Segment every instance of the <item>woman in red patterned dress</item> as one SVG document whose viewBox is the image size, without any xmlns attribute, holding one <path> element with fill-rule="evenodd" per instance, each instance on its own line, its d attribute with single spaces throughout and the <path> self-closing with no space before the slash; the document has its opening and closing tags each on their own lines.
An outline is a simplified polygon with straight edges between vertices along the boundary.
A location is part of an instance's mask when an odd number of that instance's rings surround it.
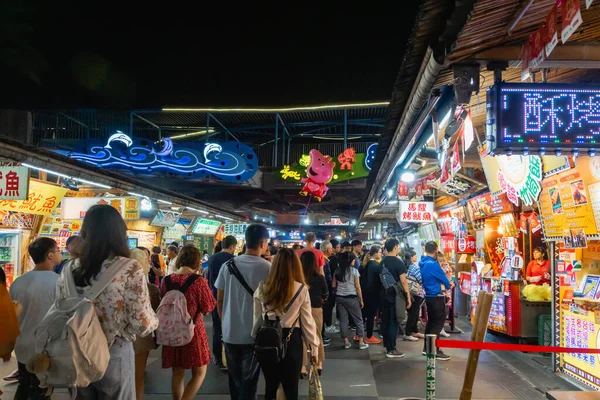
<svg viewBox="0 0 600 400">
<path fill-rule="evenodd" d="M 216 303 L 205 278 L 199 276 L 184 294 L 187 302 L 188 313 L 194 318 L 195 327 L 193 340 L 188 344 L 180 347 L 163 346 L 162 355 L 162 368 L 172 368 L 172 391 L 173 399 L 180 400 L 192 399 L 200 388 L 205 377 L 208 363 L 211 358 L 205 329 L 201 315 L 211 312 L 214 308 Z M 180 251 L 177 261 L 177 271 L 169 276 L 172 283 L 181 286 L 192 274 L 196 273 L 201 264 L 201 256 L 199 250 L 188 244 Z M 185 370 L 191 369 L 192 377 L 188 384 L 184 386 Z M 167 291 L 164 279 L 161 284 L 161 294 L 163 298 Z"/>
</svg>

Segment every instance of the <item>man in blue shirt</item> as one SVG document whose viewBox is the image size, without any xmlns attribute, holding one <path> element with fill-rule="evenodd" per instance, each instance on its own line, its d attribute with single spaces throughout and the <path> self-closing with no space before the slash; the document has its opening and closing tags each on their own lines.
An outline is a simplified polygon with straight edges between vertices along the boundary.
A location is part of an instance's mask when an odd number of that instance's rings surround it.
<svg viewBox="0 0 600 400">
<path fill-rule="evenodd" d="M 237 243 L 237 239 L 233 236 L 229 235 L 224 238 L 222 242 L 222 250 L 209 257 L 208 262 L 208 282 L 216 301 L 217 297 L 217 290 L 214 285 L 222 265 L 235 256 L 234 254 Z M 226 370 L 222 358 L 222 333 L 221 322 L 216 307 L 212 312 L 213 328 L 212 342 L 213 358 L 213 362 L 221 368 L 221 370 Z"/>
<path fill-rule="evenodd" d="M 422 257 L 419 263 L 422 280 L 423 288 L 425 292 L 425 299 L 427 307 L 427 313 L 428 319 L 424 335 L 435 334 L 439 337 L 439 333 L 443 328 L 446 320 L 445 297 L 440 285 L 443 285 L 447 289 L 454 286 L 450 283 L 436 258 L 438 250 L 438 246 L 436 242 L 430 241 L 425 244 L 425 256 Z M 452 357 L 445 355 L 438 346 L 436 358 L 441 361 L 448 361 Z M 423 353 L 425 356 L 425 343 L 424 341 Z"/>
</svg>

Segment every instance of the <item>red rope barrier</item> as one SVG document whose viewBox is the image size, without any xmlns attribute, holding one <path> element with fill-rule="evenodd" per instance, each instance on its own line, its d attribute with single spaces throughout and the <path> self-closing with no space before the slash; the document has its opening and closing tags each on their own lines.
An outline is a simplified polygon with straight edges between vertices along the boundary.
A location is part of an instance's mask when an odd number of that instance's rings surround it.
<svg viewBox="0 0 600 400">
<path fill-rule="evenodd" d="M 478 342 L 454 340 L 437 339 L 436 343 L 436 347 L 468 349 L 501 351 L 521 351 L 528 352 L 551 353 L 572 353 L 595 354 L 600 354 L 600 349 L 580 348 L 573 348 L 553 346 L 526 345 L 514 344 L 507 344 L 484 342 Z"/>
</svg>

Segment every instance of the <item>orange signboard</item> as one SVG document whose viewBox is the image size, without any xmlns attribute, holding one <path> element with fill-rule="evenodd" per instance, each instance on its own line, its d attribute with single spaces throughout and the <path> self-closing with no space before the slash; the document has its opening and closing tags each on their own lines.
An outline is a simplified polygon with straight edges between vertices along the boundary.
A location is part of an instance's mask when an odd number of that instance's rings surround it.
<svg viewBox="0 0 600 400">
<path fill-rule="evenodd" d="M 576 160 L 577 164 L 575 168 L 560 173 L 547 178 L 542 181 L 542 191 L 540 196 L 539 205 L 546 237 L 561 237 L 572 229 L 584 229 L 585 235 L 594 235 L 598 233 L 596 217 L 600 217 L 600 157 L 581 157 Z"/>
</svg>

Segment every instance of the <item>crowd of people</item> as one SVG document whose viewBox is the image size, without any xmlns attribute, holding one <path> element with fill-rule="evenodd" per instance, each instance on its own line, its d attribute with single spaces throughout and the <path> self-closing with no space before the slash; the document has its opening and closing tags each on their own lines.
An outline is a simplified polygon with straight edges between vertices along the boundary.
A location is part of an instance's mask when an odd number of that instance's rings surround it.
<svg viewBox="0 0 600 400">
<path fill-rule="evenodd" d="M 180 247 L 175 243 L 168 246 L 165 260 L 160 247 L 128 249 L 126 227 L 119 213 L 112 207 L 99 205 L 91 208 L 85 216 L 80 236 L 71 238 L 67 244 L 71 258 L 65 262 L 56 243 L 52 238 L 38 238 L 29 245 L 29 253 L 36 267 L 14 281 L 8 293 L 4 282 L 0 282 L 0 314 L 7 327 L 0 336 L 0 355 L 6 362 L 14 349 L 18 365 L 16 400 L 51 398 L 52 386 L 46 383 L 68 378 L 44 364 L 44 354 L 52 359 L 53 355 L 40 348 L 40 326 L 53 315 L 53 309 L 77 296 L 86 297 L 92 302 L 103 337 L 85 339 L 105 341 L 109 354 L 102 378 L 82 387 L 73 386 L 69 390 L 80 399 L 143 399 L 146 364 L 151 351 L 162 345 L 162 368 L 172 369 L 172 394 L 174 399 L 192 399 L 201 388 L 210 360 L 227 372 L 231 399 L 255 399 L 261 372 L 266 382 L 265 399 L 275 399 L 280 389 L 288 400 L 298 399 L 299 380 L 307 377 L 311 368 L 321 375 L 331 335 L 340 334 L 345 349 L 365 350 L 371 345 L 383 344 L 387 358 L 400 358 L 405 355 L 397 349 L 398 334 L 406 341 L 423 341 L 424 334 L 442 334 L 447 314 L 447 292 L 454 286 L 435 242 L 429 242 L 424 246 L 425 255 L 418 261 L 415 253 L 409 250 L 400 258 L 400 241 L 390 238 L 383 247 L 376 245 L 367 250 L 359 240 L 341 243 L 334 239 L 318 243 L 315 233 L 305 234 L 305 246 L 292 249 L 272 247 L 266 227 L 258 224 L 249 225 L 245 234 L 245 250 L 236 256 L 237 239 L 233 236 L 224 237 L 211 257 L 190 245 Z M 423 302 L 428 312 L 425 333 L 419 333 L 419 317 Z M 203 319 L 209 313 L 212 318 L 212 341 L 209 345 Z M 437 349 L 438 360 L 450 360 L 441 349 Z M 185 383 L 185 370 L 191 371 L 191 378 Z M 378 320 L 380 337 L 375 336 Z M 61 340 L 62 335 L 47 340 Z"/>
</svg>

